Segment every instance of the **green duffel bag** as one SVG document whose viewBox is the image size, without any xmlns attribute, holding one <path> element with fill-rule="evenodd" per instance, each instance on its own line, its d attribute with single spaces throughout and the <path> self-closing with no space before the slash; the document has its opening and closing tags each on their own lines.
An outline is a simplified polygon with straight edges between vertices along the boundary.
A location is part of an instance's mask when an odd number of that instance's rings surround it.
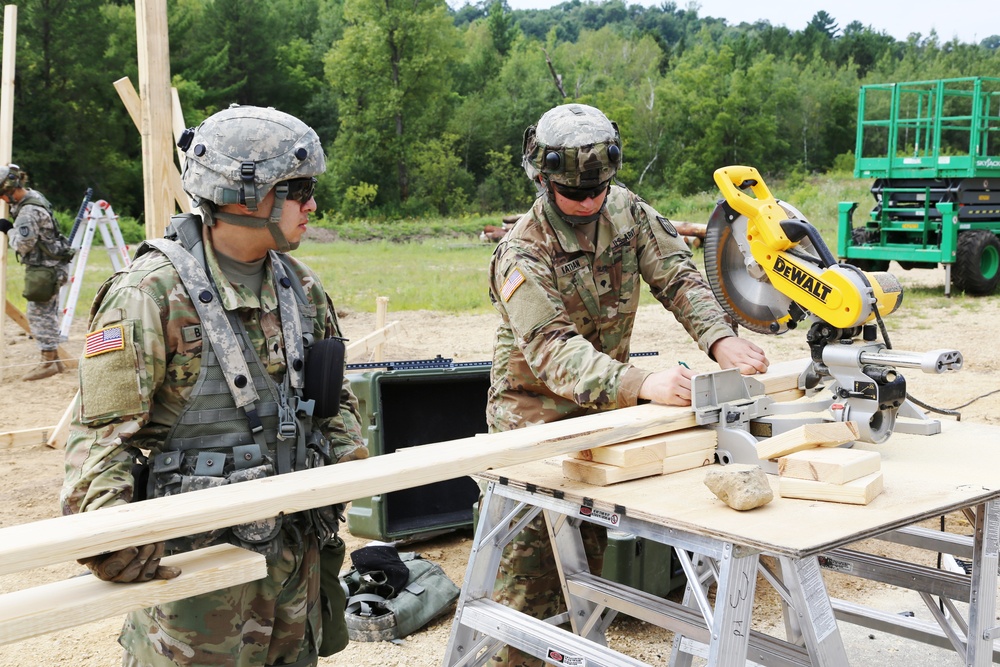
<svg viewBox="0 0 1000 667">
<path fill-rule="evenodd" d="M 56 294 L 58 287 L 58 273 L 55 267 L 28 265 L 25 269 L 24 287 L 22 295 L 27 301 L 44 303 L 48 301 Z"/>
<path fill-rule="evenodd" d="M 374 642 L 402 639 L 423 627 L 435 618 L 448 611 L 459 596 L 460 590 L 447 576 L 439 565 L 423 559 L 412 551 L 398 554 L 409 572 L 406 586 L 388 598 L 378 593 L 385 592 L 385 577 L 380 577 L 378 572 L 367 572 L 364 576 L 353 568 L 341 577 L 347 587 L 349 595 L 345 617 L 349 636 L 352 641 Z"/>
</svg>

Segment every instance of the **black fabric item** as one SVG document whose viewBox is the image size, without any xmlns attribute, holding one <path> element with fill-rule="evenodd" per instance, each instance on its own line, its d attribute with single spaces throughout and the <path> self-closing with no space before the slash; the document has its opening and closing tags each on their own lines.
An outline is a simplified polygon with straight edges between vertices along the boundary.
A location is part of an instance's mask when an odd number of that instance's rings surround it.
<svg viewBox="0 0 1000 667">
<path fill-rule="evenodd" d="M 304 380 L 303 395 L 306 400 L 316 400 L 313 416 L 317 418 L 326 418 L 336 416 L 339 412 L 344 370 L 346 347 L 343 341 L 337 338 L 329 338 L 315 342 L 310 350 Z"/>
<path fill-rule="evenodd" d="M 370 583 L 375 585 L 373 591 L 385 598 L 390 599 L 406 587 L 409 577 L 409 571 L 406 565 L 401 559 L 396 548 L 390 545 L 381 545 L 364 547 L 351 553 L 351 559 L 354 566 L 363 579 L 368 579 Z"/>
</svg>

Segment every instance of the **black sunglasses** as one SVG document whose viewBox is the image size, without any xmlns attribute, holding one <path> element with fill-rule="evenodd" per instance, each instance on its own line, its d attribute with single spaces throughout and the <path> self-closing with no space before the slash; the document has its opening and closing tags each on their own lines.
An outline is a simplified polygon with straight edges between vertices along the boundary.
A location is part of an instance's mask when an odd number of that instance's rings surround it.
<svg viewBox="0 0 1000 667">
<path fill-rule="evenodd" d="M 554 190 L 561 195 L 573 201 L 584 201 L 589 198 L 597 198 L 609 189 L 610 181 L 606 181 L 593 188 L 579 188 L 566 186 L 553 182 Z"/>
<path fill-rule="evenodd" d="M 315 191 L 317 180 L 315 177 L 305 177 L 303 178 L 291 179 L 284 182 L 288 189 L 286 199 L 298 201 L 303 204 L 307 203 L 313 196 Z"/>
</svg>

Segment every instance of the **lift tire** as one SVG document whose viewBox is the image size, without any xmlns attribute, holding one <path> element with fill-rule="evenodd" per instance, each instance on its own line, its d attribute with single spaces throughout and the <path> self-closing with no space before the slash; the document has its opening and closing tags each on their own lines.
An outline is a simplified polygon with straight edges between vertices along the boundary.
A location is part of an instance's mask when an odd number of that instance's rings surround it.
<svg viewBox="0 0 1000 667">
<path fill-rule="evenodd" d="M 848 258 L 846 262 L 866 272 L 876 272 L 887 271 L 889 267 L 889 260 L 864 259 L 858 258 Z M 867 244 L 867 234 L 864 228 L 861 227 L 852 229 L 852 245 L 858 246 Z"/>
<path fill-rule="evenodd" d="M 972 230 L 959 233 L 958 237 L 956 262 L 953 272 L 953 279 L 956 287 L 971 295 L 978 296 L 990 295 L 995 291 L 1000 280 L 1000 239 L 989 230 Z"/>
</svg>

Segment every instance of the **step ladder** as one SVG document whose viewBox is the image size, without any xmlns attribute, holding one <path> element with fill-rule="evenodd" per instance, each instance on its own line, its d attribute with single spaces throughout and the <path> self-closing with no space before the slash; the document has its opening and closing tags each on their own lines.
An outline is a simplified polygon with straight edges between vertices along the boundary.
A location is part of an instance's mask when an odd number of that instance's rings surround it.
<svg viewBox="0 0 1000 667">
<path fill-rule="evenodd" d="M 92 190 L 88 189 L 75 222 L 71 238 L 71 243 L 76 252 L 70 265 L 69 271 L 70 277 L 68 282 L 60 288 L 59 302 L 62 315 L 60 330 L 60 340 L 64 342 L 68 339 L 95 234 L 99 232 L 115 273 L 130 265 L 129 251 L 123 239 L 118 222 L 118 217 L 108 202 L 104 200 L 89 202 Z"/>
</svg>

